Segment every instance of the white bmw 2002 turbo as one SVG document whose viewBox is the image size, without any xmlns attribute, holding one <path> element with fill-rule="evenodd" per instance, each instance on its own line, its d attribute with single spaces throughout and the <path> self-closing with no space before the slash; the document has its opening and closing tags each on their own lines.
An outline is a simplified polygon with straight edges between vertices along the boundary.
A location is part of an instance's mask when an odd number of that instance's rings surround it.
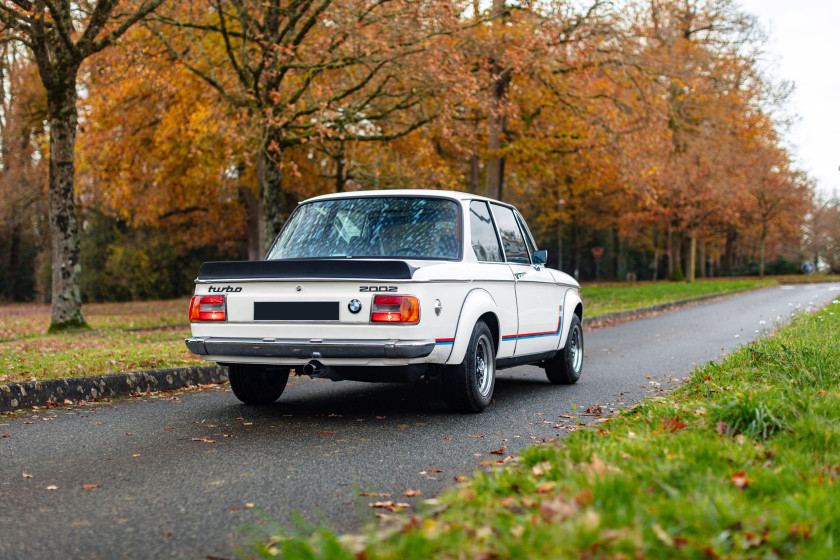
<svg viewBox="0 0 840 560">
<path fill-rule="evenodd" d="M 227 365 L 233 393 L 245 403 L 271 403 L 282 394 L 292 366 L 300 373 L 337 380 L 390 381 L 440 379 L 446 402 L 453 410 L 479 412 L 491 402 L 497 369 L 524 364 L 540 365 L 552 383 L 571 384 L 580 378 L 583 357 L 582 308 L 579 283 L 565 273 L 545 267 L 546 251 L 538 251 L 522 216 L 512 206 L 472 194 L 430 190 L 395 190 L 332 194 L 305 200 L 293 213 L 263 261 L 205 263 L 201 266 L 189 312 L 192 334 L 185 342 L 191 351 L 209 361 Z"/>
</svg>

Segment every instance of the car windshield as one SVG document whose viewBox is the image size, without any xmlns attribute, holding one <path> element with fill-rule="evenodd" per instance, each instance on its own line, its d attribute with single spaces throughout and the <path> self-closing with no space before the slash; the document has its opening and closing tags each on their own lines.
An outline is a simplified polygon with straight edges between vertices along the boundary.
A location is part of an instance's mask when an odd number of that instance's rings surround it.
<svg viewBox="0 0 840 560">
<path fill-rule="evenodd" d="M 454 201 L 436 198 L 404 197 L 365 197 L 317 201 L 301 205 L 293 214 L 280 236 L 269 251 L 268 260 L 312 258 L 413 258 L 455 260 L 460 258 L 460 206 Z"/>
</svg>

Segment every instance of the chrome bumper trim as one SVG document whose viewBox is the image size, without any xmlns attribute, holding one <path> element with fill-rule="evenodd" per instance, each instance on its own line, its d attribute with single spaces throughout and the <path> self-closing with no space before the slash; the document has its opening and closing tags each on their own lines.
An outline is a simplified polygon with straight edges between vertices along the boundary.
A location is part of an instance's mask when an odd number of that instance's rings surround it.
<svg viewBox="0 0 840 560">
<path fill-rule="evenodd" d="M 274 339 L 270 338 L 256 339 L 206 337 L 193 337 L 185 339 L 186 346 L 195 355 L 313 359 L 346 358 L 381 358 L 408 359 L 428 356 L 435 348 L 435 340 L 362 340 Z"/>
</svg>

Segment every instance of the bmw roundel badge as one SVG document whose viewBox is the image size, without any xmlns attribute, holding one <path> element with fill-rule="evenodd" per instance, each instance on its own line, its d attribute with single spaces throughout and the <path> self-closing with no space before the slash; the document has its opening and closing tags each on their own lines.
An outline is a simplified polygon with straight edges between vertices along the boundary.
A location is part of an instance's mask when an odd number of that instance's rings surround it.
<svg viewBox="0 0 840 560">
<path fill-rule="evenodd" d="M 357 299 L 354 299 L 349 302 L 348 307 L 348 308 L 350 312 L 355 314 L 360 312 L 362 308 L 362 306 L 361 302 Z"/>
</svg>

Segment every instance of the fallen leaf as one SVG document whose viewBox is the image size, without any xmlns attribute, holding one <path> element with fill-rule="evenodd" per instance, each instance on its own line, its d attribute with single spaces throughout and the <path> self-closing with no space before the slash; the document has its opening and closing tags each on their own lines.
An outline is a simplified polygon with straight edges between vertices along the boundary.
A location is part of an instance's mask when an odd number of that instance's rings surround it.
<svg viewBox="0 0 840 560">
<path fill-rule="evenodd" d="M 421 495 L 422 493 L 419 489 L 415 490 L 413 489 L 410 489 L 403 491 L 402 494 L 407 497 L 413 497 Z"/>
<path fill-rule="evenodd" d="M 444 440 L 452 440 L 452 438 L 450 437 L 443 437 Z"/>
<path fill-rule="evenodd" d="M 468 435 L 468 437 L 475 438 L 482 438 L 486 436 L 482 435 Z"/>
<path fill-rule="evenodd" d="M 45 488 L 48 490 L 57 490 L 58 488 L 58 486 L 54 485 L 49 485 Z"/>
<path fill-rule="evenodd" d="M 540 514 L 544 521 L 551 523 L 555 523 L 563 521 L 572 515 L 578 510 L 577 505 L 573 502 L 568 502 L 559 497 L 543 501 L 540 505 Z"/>
<path fill-rule="evenodd" d="M 665 545 L 670 547 L 674 545 L 674 542 L 672 538 L 658 523 L 654 523 L 652 528 L 658 539 Z"/>
<path fill-rule="evenodd" d="M 468 480 L 469 479 L 465 476 L 462 476 L 458 475 L 460 476 L 455 476 L 454 478 L 456 482 L 463 482 Z"/>
<path fill-rule="evenodd" d="M 82 486 L 81 485 L 81 489 L 86 490 L 98 488 L 101 486 L 98 484 L 87 484 Z"/>
<path fill-rule="evenodd" d="M 361 492 L 357 495 L 361 496 L 370 497 L 389 497 L 392 495 L 389 493 L 369 492 Z"/>
<path fill-rule="evenodd" d="M 752 482 L 747 475 L 745 471 L 737 471 L 733 473 L 730 479 L 731 483 L 741 489 L 747 488 Z"/>
<path fill-rule="evenodd" d="M 551 468 L 551 463 L 548 461 L 542 461 L 532 467 L 532 474 L 537 477 L 541 477 L 545 475 Z"/>
<path fill-rule="evenodd" d="M 334 434 L 337 432 L 331 431 L 321 431 L 323 432 L 318 432 L 318 435 L 329 435 Z"/>
<path fill-rule="evenodd" d="M 490 461 L 484 460 L 486 461 L 481 461 L 476 463 L 477 465 L 482 466 L 487 466 L 496 464 L 492 461 Z"/>
<path fill-rule="evenodd" d="M 387 509 L 388 511 L 397 512 L 402 510 L 402 509 L 410 507 L 410 504 L 401 502 L 396 502 L 390 501 L 382 501 L 371 503 L 370 502 L 369 507 Z"/>
<path fill-rule="evenodd" d="M 0 435 L 0 439 L 2 438 L 6 438 L 10 437 L 11 434 L 9 433 L 4 434 Z"/>
<path fill-rule="evenodd" d="M 536 493 L 541 494 L 549 493 L 555 488 L 556 484 L 554 481 L 549 481 L 539 484 L 535 489 Z"/>
<path fill-rule="evenodd" d="M 126 435 L 130 435 L 129 436 L 134 434 L 132 433 L 126 433 Z"/>
<path fill-rule="evenodd" d="M 139 454 L 134 454 L 131 456 L 135 457 L 139 457 L 142 455 L 138 453 Z"/>
<path fill-rule="evenodd" d="M 23 472 L 25 473 L 22 473 L 22 477 L 25 478 L 33 478 L 33 476 L 34 475 Z"/>
<path fill-rule="evenodd" d="M 216 440 L 212 440 L 204 438 L 191 438 L 191 441 L 209 443 L 216 443 Z"/>
<path fill-rule="evenodd" d="M 575 502 L 580 506 L 585 506 L 591 503 L 594 499 L 592 492 L 588 488 L 584 488 L 577 493 L 574 498 Z"/>
<path fill-rule="evenodd" d="M 442 473 L 443 471 L 439 469 L 431 468 L 433 469 L 428 469 L 428 472 L 438 473 Z"/>
<path fill-rule="evenodd" d="M 664 430 L 672 433 L 677 432 L 685 428 L 686 428 L 686 424 L 678 417 L 672 417 L 670 418 L 666 418 L 661 424 L 661 428 Z"/>
<path fill-rule="evenodd" d="M 237 511 L 241 508 L 233 506 L 231 507 L 230 508 L 229 506 L 228 511 L 234 512 L 232 511 Z"/>
<path fill-rule="evenodd" d="M 721 420 L 716 423 L 715 428 L 716 426 L 716 432 L 721 435 L 728 435 L 730 430 L 727 422 Z"/>
<path fill-rule="evenodd" d="M 174 427 L 166 427 L 163 429 L 168 430 L 173 430 L 176 428 Z"/>
<path fill-rule="evenodd" d="M 492 454 L 497 454 L 504 455 L 505 453 L 505 448 L 500 448 L 502 449 L 492 450 L 489 452 Z"/>
</svg>

